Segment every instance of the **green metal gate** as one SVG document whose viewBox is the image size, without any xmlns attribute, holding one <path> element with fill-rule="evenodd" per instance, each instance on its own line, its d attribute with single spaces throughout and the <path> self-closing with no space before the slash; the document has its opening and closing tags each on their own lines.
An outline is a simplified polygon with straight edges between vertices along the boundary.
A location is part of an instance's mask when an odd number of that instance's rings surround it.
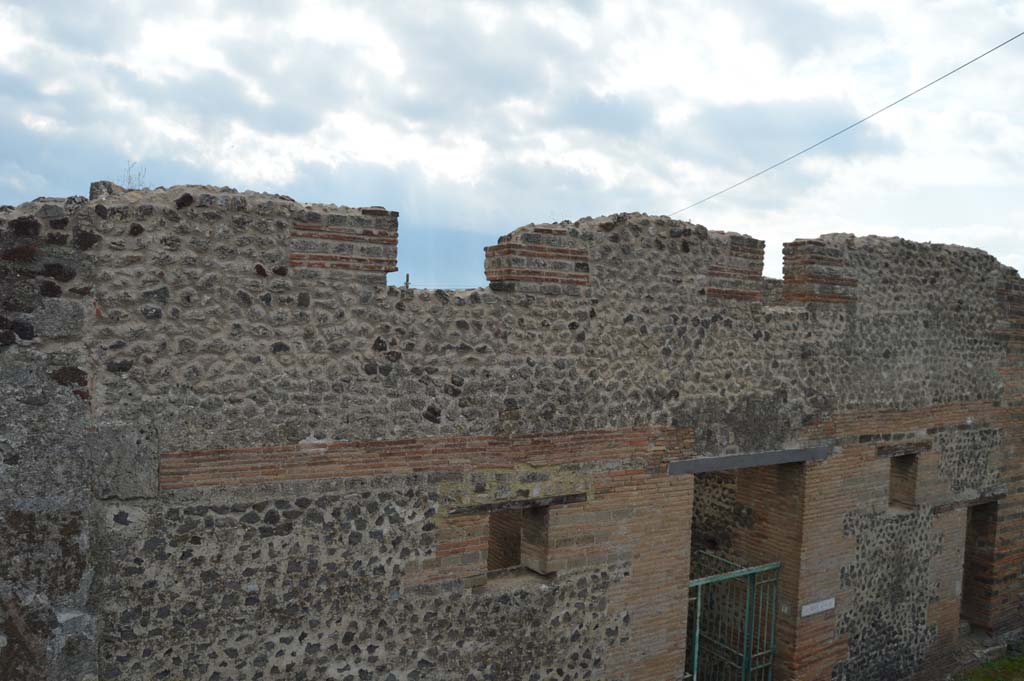
<svg viewBox="0 0 1024 681">
<path fill-rule="evenodd" d="M 747 568 L 705 550 L 693 554 L 693 577 L 689 583 L 689 623 L 686 678 L 695 681 L 771 681 L 775 647 L 775 625 L 779 562 Z"/>
</svg>

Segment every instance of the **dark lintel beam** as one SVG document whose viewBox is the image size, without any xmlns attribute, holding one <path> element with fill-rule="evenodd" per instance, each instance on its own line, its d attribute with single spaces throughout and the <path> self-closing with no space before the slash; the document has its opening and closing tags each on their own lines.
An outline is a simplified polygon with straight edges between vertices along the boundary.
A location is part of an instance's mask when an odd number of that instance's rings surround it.
<svg viewBox="0 0 1024 681">
<path fill-rule="evenodd" d="M 522 498 L 482 504 L 452 508 L 449 512 L 449 516 L 487 513 L 498 511 L 517 510 L 583 502 L 587 497 L 586 493 L 573 494 L 539 498 Z"/>
<path fill-rule="evenodd" d="M 668 464 L 668 475 L 680 475 L 711 472 L 790 463 L 821 460 L 828 456 L 830 447 L 823 445 L 809 448 L 769 451 L 710 457 L 702 457 L 673 461 Z"/>
</svg>

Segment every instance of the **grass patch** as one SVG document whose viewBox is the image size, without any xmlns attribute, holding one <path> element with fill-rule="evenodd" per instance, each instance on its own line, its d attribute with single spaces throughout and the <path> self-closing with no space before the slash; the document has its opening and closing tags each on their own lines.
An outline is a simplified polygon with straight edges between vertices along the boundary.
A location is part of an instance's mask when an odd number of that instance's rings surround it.
<svg viewBox="0 0 1024 681">
<path fill-rule="evenodd" d="M 959 677 L 960 681 L 1024 681 L 1024 655 L 1015 655 L 987 663 Z"/>
</svg>

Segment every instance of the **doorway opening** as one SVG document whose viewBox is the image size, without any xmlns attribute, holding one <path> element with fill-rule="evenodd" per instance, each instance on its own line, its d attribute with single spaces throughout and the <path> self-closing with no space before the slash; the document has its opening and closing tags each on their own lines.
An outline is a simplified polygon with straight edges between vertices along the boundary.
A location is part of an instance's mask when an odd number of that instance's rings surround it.
<svg viewBox="0 0 1024 681">
<path fill-rule="evenodd" d="M 967 511 L 960 618 L 964 625 L 991 633 L 994 577 L 995 540 L 998 502 L 993 501 L 969 507 Z"/>
<path fill-rule="evenodd" d="M 786 561 L 798 567 L 802 532 L 802 503 L 805 467 L 800 461 L 775 465 L 753 466 L 738 469 L 701 472 L 695 474 L 691 554 L 690 599 L 687 672 L 694 681 L 769 681 L 790 667 L 794 637 L 793 615 L 796 599 L 794 574 L 785 572 Z"/>
</svg>

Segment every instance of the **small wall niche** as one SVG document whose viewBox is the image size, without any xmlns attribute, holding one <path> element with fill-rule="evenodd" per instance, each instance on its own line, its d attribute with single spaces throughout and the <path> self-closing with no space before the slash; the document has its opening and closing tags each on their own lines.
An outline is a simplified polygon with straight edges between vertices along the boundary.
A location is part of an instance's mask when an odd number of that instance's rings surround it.
<svg viewBox="0 0 1024 681">
<path fill-rule="evenodd" d="M 487 571 L 493 571 L 507 569 L 521 564 L 521 541 L 523 521 L 523 510 L 518 508 L 513 510 L 495 511 L 490 513 L 488 522 L 489 527 L 487 557 Z"/>
<path fill-rule="evenodd" d="M 549 574 L 547 568 L 549 506 L 538 506 L 519 509 L 495 510 L 490 512 L 488 522 L 488 539 L 487 568 L 488 572 L 506 571 L 518 566 L 543 575 Z"/>
<path fill-rule="evenodd" d="M 449 517 L 486 515 L 487 540 L 484 564 L 487 577 L 511 574 L 535 573 L 548 578 L 555 573 L 549 569 L 550 555 L 550 508 L 585 502 L 587 497 L 586 493 L 575 493 L 547 497 L 521 498 L 456 507 L 449 511 Z"/>
<path fill-rule="evenodd" d="M 889 460 L 890 465 L 889 480 L 889 506 L 891 510 L 905 511 L 912 510 L 916 504 L 917 475 L 918 467 L 918 454 L 912 453 L 898 456 L 892 456 Z"/>
<path fill-rule="evenodd" d="M 998 514 L 998 501 L 969 506 L 966 521 L 964 563 L 961 599 L 961 619 L 982 630 L 991 631 L 996 570 L 995 563 L 996 534 Z"/>
</svg>

